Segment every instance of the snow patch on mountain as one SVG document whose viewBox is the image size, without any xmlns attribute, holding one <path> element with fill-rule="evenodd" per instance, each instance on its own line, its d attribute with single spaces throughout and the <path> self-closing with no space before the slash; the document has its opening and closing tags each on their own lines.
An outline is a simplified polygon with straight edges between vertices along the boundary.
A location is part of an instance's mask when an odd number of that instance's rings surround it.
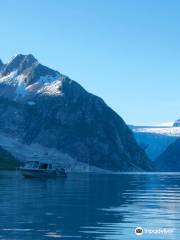
<svg viewBox="0 0 180 240">
<path fill-rule="evenodd" d="M 14 71 L 5 76 L 1 77 L 0 78 L 0 83 L 11 86 L 14 88 L 15 88 L 16 95 L 14 99 L 16 99 L 19 97 L 24 97 L 32 93 L 38 93 L 48 95 L 57 95 L 61 94 L 60 90 L 61 82 L 62 75 L 60 73 L 55 76 L 45 75 L 47 76 L 40 76 L 40 77 L 36 82 L 36 83 L 28 85 L 26 82 L 27 76 L 26 74 L 21 74 L 17 75 L 17 70 L 14 70 Z"/>
<path fill-rule="evenodd" d="M 172 136 L 179 137 L 180 135 L 180 127 L 163 127 L 165 126 L 159 127 L 160 126 L 156 127 L 133 127 L 133 131 L 136 132 L 147 133 L 158 134 L 166 136 Z"/>
<path fill-rule="evenodd" d="M 61 81 L 57 80 L 56 81 L 44 84 L 43 88 L 42 86 L 40 90 L 38 90 L 38 93 L 43 93 L 45 95 L 54 95 L 56 96 L 61 94 L 60 88 L 62 83 Z"/>
<path fill-rule="evenodd" d="M 158 128 L 158 126 L 161 127 L 172 127 L 174 123 L 175 122 L 170 121 L 172 122 L 164 122 L 156 125 Z"/>
<path fill-rule="evenodd" d="M 24 79 L 25 81 L 25 77 L 22 73 L 20 76 L 19 74 L 16 78 L 17 86 L 16 85 L 16 90 L 17 96 L 20 96 L 25 97 L 28 93 L 26 89 L 26 85 Z"/>
<path fill-rule="evenodd" d="M 8 97 L 16 101 L 20 98 L 24 98 L 30 95 L 40 94 L 51 95 L 57 95 L 61 94 L 60 89 L 61 81 L 65 76 L 61 75 L 59 72 L 42 65 L 36 60 L 31 54 L 27 55 L 18 54 L 12 58 L 9 62 L 5 64 L 1 63 L 1 68 L 4 68 L 0 73 L 0 82 L 2 90 L 1 95 Z"/>
<path fill-rule="evenodd" d="M 13 71 L 7 75 L 2 77 L 1 76 L 0 74 L 0 83 L 3 83 L 9 85 L 16 85 L 17 83 L 16 78 L 15 78 L 17 75 L 17 70 L 15 70 Z"/>
</svg>

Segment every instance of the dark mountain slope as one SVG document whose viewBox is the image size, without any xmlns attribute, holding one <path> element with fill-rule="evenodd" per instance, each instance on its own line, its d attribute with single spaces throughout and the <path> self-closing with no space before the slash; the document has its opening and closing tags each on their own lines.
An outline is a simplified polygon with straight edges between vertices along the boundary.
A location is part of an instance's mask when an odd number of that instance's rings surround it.
<svg viewBox="0 0 180 240">
<path fill-rule="evenodd" d="M 169 145 L 165 151 L 156 159 L 156 164 L 159 171 L 175 171 L 179 172 L 180 170 L 180 139 L 179 137 L 176 141 Z"/>
<path fill-rule="evenodd" d="M 18 139 L 24 144 L 30 145 L 37 143 L 45 147 L 51 148 L 55 148 L 59 151 L 68 155 L 76 161 L 85 163 L 105 169 L 117 171 L 127 171 L 152 170 L 152 165 L 144 152 L 138 145 L 135 140 L 131 131 L 120 117 L 110 108 L 104 102 L 101 98 L 89 93 L 76 82 L 61 74 L 38 63 L 36 59 L 31 55 L 19 55 L 4 67 L 5 69 L 0 78 L 0 132 L 7 135 Z"/>
</svg>

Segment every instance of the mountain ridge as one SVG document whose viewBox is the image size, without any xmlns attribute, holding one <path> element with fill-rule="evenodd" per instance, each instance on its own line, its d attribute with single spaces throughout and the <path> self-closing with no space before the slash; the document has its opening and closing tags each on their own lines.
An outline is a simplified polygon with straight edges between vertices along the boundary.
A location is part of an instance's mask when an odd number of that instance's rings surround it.
<svg viewBox="0 0 180 240">
<path fill-rule="evenodd" d="M 145 153 L 138 145 L 135 140 L 131 131 L 120 116 L 107 105 L 101 98 L 94 95 L 85 90 L 81 85 L 59 72 L 42 65 L 31 55 L 23 55 L 19 54 L 4 67 L 0 77 L 0 133 L 5 134 L 12 138 L 16 138 L 25 145 L 39 144 L 44 147 L 57 149 L 61 153 L 66 154 L 75 161 L 109 170 L 118 171 L 149 171 L 153 169 L 151 162 L 147 157 Z"/>
</svg>

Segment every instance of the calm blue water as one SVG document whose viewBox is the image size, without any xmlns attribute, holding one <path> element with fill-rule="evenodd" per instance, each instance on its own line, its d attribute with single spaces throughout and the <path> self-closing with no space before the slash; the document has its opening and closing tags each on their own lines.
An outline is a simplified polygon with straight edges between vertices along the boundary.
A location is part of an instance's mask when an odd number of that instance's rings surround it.
<svg viewBox="0 0 180 240">
<path fill-rule="evenodd" d="M 117 239 L 129 240 L 140 239 L 157 240 L 161 239 L 176 240 L 180 240 L 180 175 L 168 175 L 164 174 L 146 175 L 123 175 L 70 174 L 67 179 L 48 179 L 44 180 L 38 179 L 25 179 L 14 172 L 0 172 L 0 239 L 10 240 L 24 240 L 59 239 L 106 239 L 110 240 Z M 174 228 L 173 233 L 166 234 L 154 234 L 146 233 L 139 237 L 134 234 L 134 230 L 138 225 L 145 229 Z"/>
</svg>

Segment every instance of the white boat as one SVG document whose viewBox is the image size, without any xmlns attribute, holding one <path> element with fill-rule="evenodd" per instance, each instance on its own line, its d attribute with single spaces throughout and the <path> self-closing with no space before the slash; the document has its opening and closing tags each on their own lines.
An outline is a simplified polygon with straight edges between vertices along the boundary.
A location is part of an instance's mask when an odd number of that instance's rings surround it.
<svg viewBox="0 0 180 240">
<path fill-rule="evenodd" d="M 47 161 L 26 161 L 24 164 L 24 166 L 21 166 L 19 169 L 24 177 L 34 178 L 49 177 L 54 177 L 58 176 L 67 177 L 67 175 L 64 168 L 58 168 L 56 167 L 51 163 Z"/>
</svg>

